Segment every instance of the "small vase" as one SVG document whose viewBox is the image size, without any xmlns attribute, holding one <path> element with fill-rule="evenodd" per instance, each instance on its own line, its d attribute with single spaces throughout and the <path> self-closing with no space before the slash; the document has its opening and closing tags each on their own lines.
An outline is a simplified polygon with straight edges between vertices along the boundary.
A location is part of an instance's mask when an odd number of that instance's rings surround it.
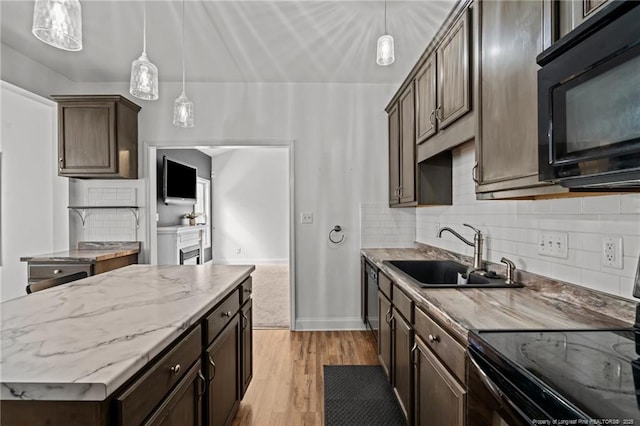
<svg viewBox="0 0 640 426">
<path fill-rule="evenodd" d="M 194 226 L 196 223 L 196 219 L 194 218 L 190 219 L 189 220 L 189 225 Z"/>
</svg>

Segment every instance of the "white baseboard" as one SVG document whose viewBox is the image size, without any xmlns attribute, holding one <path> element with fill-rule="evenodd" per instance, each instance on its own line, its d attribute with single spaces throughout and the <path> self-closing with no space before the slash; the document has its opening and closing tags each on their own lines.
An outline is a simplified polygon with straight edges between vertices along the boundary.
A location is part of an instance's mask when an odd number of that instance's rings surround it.
<svg viewBox="0 0 640 426">
<path fill-rule="evenodd" d="M 347 318 L 335 318 L 327 319 L 305 318 L 298 318 L 295 322 L 295 331 L 336 331 L 340 330 L 349 331 L 367 330 L 361 318 L 357 317 L 349 317 Z"/>
<path fill-rule="evenodd" d="M 213 259 L 214 264 L 231 265 L 261 264 L 288 264 L 290 260 L 286 259 Z"/>
</svg>

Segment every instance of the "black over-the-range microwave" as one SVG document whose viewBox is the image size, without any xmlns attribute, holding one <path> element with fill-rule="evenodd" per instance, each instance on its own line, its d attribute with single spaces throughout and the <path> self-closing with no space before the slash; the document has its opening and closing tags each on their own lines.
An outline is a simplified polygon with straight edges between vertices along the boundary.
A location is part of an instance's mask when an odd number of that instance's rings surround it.
<svg viewBox="0 0 640 426">
<path fill-rule="evenodd" d="M 551 181 L 570 188 L 607 189 L 640 188 L 640 2 L 635 0 L 623 1 L 612 1 L 595 17 L 579 26 L 537 57 L 537 63 L 543 67 L 538 71 L 538 109 L 539 177 L 540 181 Z"/>
</svg>

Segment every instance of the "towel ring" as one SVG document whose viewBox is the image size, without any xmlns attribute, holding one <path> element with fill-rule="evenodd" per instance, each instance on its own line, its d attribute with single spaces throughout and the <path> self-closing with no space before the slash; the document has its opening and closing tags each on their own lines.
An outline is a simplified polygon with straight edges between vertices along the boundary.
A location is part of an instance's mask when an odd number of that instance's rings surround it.
<svg viewBox="0 0 640 426">
<path fill-rule="evenodd" d="M 339 244 L 343 242 L 345 237 L 344 235 L 341 235 L 341 238 L 339 240 L 335 240 L 334 241 L 333 236 L 334 231 L 335 233 L 342 232 L 342 230 L 341 226 L 337 225 L 332 229 L 330 230 L 329 235 L 329 239 L 331 243 L 335 244 Z"/>
</svg>

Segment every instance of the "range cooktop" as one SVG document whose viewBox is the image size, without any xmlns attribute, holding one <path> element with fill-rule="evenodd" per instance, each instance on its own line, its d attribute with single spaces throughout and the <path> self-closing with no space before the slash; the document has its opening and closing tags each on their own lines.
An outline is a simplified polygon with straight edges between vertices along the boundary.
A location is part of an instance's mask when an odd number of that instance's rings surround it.
<svg viewBox="0 0 640 426">
<path fill-rule="evenodd" d="M 507 331 L 476 331 L 469 334 L 470 353 L 481 353 L 484 360 L 499 372 L 500 380 L 506 380 L 534 410 L 530 418 L 565 419 L 585 419 L 592 422 L 567 424 L 640 424 L 640 331 L 635 329 L 591 330 L 535 331 L 529 330 Z"/>
</svg>

